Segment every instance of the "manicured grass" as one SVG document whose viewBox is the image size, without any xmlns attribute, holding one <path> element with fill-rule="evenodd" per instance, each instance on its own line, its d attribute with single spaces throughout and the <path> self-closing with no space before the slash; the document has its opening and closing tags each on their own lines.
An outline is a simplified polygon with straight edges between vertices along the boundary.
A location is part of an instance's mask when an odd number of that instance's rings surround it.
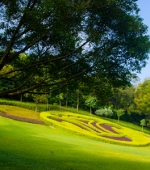
<svg viewBox="0 0 150 170">
<path fill-rule="evenodd" d="M 61 130 L 56 128 L 52 128 L 48 126 L 41 125 L 37 125 L 13 120 L 6 118 L 0 117 L 0 166 L 2 170 L 34 170 L 32 169 L 39 170 L 99 170 L 141 170 L 141 168 L 145 170 L 149 170 L 150 166 L 150 146 L 146 147 L 132 147 L 122 146 L 106 143 L 85 138 L 74 135 Z"/>
<path fill-rule="evenodd" d="M 71 170 L 111 170 L 136 170 L 141 170 L 141 166 L 144 170 L 148 170 L 150 167 L 150 146 L 144 147 L 135 147 L 121 146 L 119 145 L 106 143 L 88 138 L 81 137 L 67 132 L 58 128 L 54 128 L 49 126 L 39 125 L 17 121 L 6 118 L 0 117 L 0 169 L 5 170 Z M 39 119 L 39 113 L 32 111 L 27 109 L 23 110 L 21 108 L 9 106 L 3 106 L 3 109 L 1 106 L 0 108 L 5 112 L 13 115 L 26 117 L 30 118 Z"/>
</svg>

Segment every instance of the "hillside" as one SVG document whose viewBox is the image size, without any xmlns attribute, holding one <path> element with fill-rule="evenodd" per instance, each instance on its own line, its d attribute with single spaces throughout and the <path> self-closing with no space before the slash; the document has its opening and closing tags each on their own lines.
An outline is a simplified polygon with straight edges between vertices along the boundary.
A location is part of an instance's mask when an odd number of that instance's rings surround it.
<svg viewBox="0 0 150 170">
<path fill-rule="evenodd" d="M 78 115 L 73 113 L 67 112 L 62 112 L 54 111 L 52 112 L 45 112 L 40 115 L 44 114 L 50 115 L 58 119 L 57 115 L 59 115 L 59 119 L 63 119 L 63 121 L 57 121 L 53 119 L 47 118 L 54 123 L 48 126 L 46 125 L 36 124 L 33 122 L 28 123 L 26 122 L 18 121 L 3 117 L 0 116 L 0 167 L 4 170 L 10 169 L 13 170 L 19 169 L 24 170 L 29 170 L 33 169 L 40 170 L 81 170 L 85 169 L 90 170 L 95 170 L 99 169 L 104 170 L 127 170 L 125 169 L 134 170 L 140 170 L 141 167 L 147 170 L 150 168 L 150 159 L 149 161 L 150 153 L 150 146 L 142 147 L 135 147 L 118 145 L 116 142 L 113 145 L 112 142 L 100 140 L 92 137 L 87 136 L 82 134 L 72 133 L 72 127 L 81 131 L 81 128 L 76 126 L 70 125 L 68 130 L 64 129 L 64 125 L 68 126 L 69 122 L 65 124 L 65 120 L 73 120 L 79 123 L 76 119 L 81 120 L 85 119 L 90 116 L 84 115 Z M 39 114 L 29 110 L 16 107 L 7 106 L 7 110 L 10 109 L 16 110 L 15 111 L 14 115 L 18 117 L 24 117 L 28 114 L 28 119 L 40 120 L 39 118 Z M 88 129 L 93 128 L 89 131 L 85 130 L 82 131 L 88 131 L 88 136 L 92 132 L 95 136 L 94 128 L 90 125 L 94 124 L 91 120 L 96 118 L 94 116 L 90 121 Z M 100 122 L 104 124 L 114 125 L 114 122 L 109 122 L 105 120 L 99 119 L 99 123 Z M 116 127 L 110 128 L 116 132 L 120 132 L 120 129 L 117 129 L 118 125 L 115 125 Z M 106 133 L 110 135 L 114 134 L 110 129 Z M 64 121 L 63 125 L 58 125 Z M 6 115 L 10 115 L 10 113 L 5 113 Z M 98 122 L 97 126 L 101 126 Z M 106 130 L 106 126 L 102 127 Z M 116 134 L 117 135 L 124 136 L 121 134 Z M 128 136 L 130 138 L 132 139 L 132 136 Z M 6 108 L 2 108 L 6 111 Z"/>
</svg>

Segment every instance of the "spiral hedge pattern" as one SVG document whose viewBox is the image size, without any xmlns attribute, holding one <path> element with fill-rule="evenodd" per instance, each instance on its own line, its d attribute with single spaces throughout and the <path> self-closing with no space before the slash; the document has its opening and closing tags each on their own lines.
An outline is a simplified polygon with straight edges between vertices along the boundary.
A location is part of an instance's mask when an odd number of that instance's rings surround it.
<svg viewBox="0 0 150 170">
<path fill-rule="evenodd" d="M 119 125 L 103 119 L 99 118 L 95 116 L 90 116 L 92 115 L 87 116 L 69 112 L 59 111 L 51 111 L 49 112 L 42 112 L 40 115 L 41 119 L 46 123 L 51 126 L 65 130 L 71 133 L 97 140 L 112 143 L 123 145 L 136 146 L 145 146 L 150 144 L 150 136 L 145 134 Z"/>
</svg>

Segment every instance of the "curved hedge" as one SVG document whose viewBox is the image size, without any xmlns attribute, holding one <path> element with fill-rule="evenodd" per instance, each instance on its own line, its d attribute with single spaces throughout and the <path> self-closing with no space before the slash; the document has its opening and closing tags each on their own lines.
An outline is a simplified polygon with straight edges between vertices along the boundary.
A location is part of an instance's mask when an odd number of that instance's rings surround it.
<svg viewBox="0 0 150 170">
<path fill-rule="evenodd" d="M 150 144 L 150 136 L 143 133 L 116 124 L 109 121 L 98 118 L 91 116 L 82 115 L 69 112 L 59 111 L 51 111 L 47 112 L 43 112 L 40 114 L 40 118 L 47 124 L 55 127 L 60 128 L 69 132 L 75 134 L 102 141 L 112 143 L 123 145 L 134 146 L 146 146 Z"/>
</svg>

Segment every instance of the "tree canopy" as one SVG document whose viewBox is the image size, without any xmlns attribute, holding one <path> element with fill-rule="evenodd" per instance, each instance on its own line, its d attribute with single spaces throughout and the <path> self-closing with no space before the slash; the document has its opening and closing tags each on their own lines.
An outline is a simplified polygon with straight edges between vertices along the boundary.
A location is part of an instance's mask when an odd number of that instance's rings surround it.
<svg viewBox="0 0 150 170">
<path fill-rule="evenodd" d="M 150 116 L 150 79 L 146 79 L 144 82 L 139 84 L 135 91 L 134 98 L 135 103 L 137 108 L 138 109 L 140 114 L 142 114 Z"/>
<path fill-rule="evenodd" d="M 147 33 L 147 26 L 143 24 L 142 20 L 138 14 L 139 10 L 135 0 L 80 0 L 79 1 L 73 0 L 15 0 L 10 1 L 6 0 L 2 0 L 0 3 L 0 64 L 0 96 L 15 95 L 25 93 L 39 93 L 46 94 L 63 87 L 88 73 L 89 74 L 93 74 L 98 73 L 101 77 L 110 79 L 115 82 L 120 82 L 129 83 L 132 76 L 132 72 L 138 72 L 145 66 L 150 46 L 150 42 Z"/>
</svg>

